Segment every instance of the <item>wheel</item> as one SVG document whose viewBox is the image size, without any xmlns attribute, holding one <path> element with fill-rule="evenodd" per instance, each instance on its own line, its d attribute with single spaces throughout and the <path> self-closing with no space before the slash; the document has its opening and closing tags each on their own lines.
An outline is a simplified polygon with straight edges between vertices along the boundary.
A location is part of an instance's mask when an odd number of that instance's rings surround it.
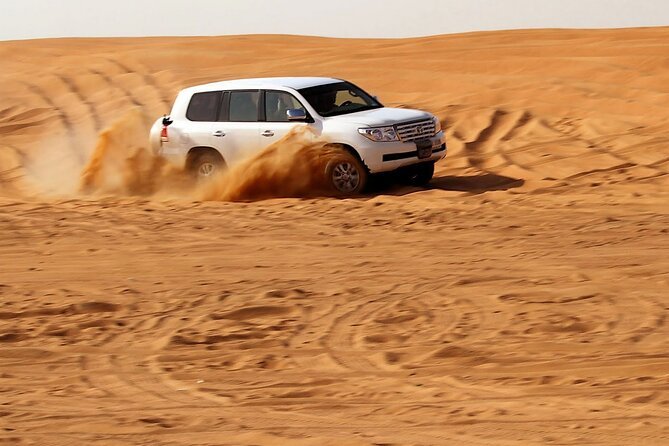
<svg viewBox="0 0 669 446">
<path fill-rule="evenodd" d="M 428 184 L 432 179 L 434 174 L 435 164 L 432 162 L 427 162 L 414 165 L 407 168 L 406 172 L 403 173 L 402 178 L 406 183 L 411 185 L 418 186 L 424 186 Z"/>
<path fill-rule="evenodd" d="M 355 195 L 361 193 L 365 186 L 368 178 L 368 172 L 362 163 L 353 155 L 343 150 L 334 154 L 327 164 L 325 171 L 327 181 L 337 195 Z"/>
<path fill-rule="evenodd" d="M 206 180 L 211 178 L 215 175 L 223 170 L 225 166 L 225 163 L 219 154 L 211 151 L 206 151 L 196 155 L 196 156 L 190 165 L 190 170 L 195 177 L 200 180 Z"/>
</svg>

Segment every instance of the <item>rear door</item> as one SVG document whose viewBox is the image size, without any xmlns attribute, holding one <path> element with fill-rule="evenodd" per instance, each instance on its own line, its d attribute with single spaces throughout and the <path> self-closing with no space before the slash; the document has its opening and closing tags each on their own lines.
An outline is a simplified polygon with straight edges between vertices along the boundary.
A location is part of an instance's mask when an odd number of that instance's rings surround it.
<svg viewBox="0 0 669 446">
<path fill-rule="evenodd" d="M 169 142 L 163 144 L 162 155 L 173 160 L 184 159 L 190 149 L 196 147 L 209 147 L 214 146 L 213 127 L 218 118 L 220 112 L 222 92 L 220 91 L 194 93 L 187 108 L 185 120 L 176 120 L 168 129 Z"/>
<path fill-rule="evenodd" d="M 303 109 L 308 116 L 308 113 L 300 101 L 289 92 L 276 90 L 265 90 L 263 103 L 264 107 L 263 113 L 260 117 L 264 118 L 260 124 L 260 144 L 265 147 L 283 138 L 288 132 L 297 127 L 304 127 L 309 124 L 300 122 L 289 122 L 286 112 L 290 109 Z"/>
<path fill-rule="evenodd" d="M 260 113 L 261 90 L 233 90 L 224 93 L 219 121 L 215 123 L 212 129 L 212 133 L 214 140 L 214 145 L 222 154 L 227 164 L 232 165 L 260 151 L 259 121 Z"/>
</svg>

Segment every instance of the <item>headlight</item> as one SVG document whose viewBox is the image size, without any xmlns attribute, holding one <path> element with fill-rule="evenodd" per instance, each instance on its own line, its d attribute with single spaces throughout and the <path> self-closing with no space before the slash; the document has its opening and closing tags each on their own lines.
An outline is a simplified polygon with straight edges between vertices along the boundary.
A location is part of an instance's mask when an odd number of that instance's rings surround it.
<svg viewBox="0 0 669 446">
<path fill-rule="evenodd" d="M 436 117 L 433 117 L 433 120 L 435 124 L 435 134 L 439 133 L 442 129 L 440 120 Z"/>
<path fill-rule="evenodd" d="M 394 128 L 392 127 L 377 127 L 375 128 L 362 128 L 358 129 L 359 133 L 371 140 L 378 142 L 383 142 L 398 141 L 399 139 Z"/>
</svg>

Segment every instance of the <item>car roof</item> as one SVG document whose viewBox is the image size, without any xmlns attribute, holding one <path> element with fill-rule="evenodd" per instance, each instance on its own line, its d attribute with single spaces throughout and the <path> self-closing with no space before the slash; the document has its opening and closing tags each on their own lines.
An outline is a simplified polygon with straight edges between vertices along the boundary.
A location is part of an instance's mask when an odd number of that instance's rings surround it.
<svg viewBox="0 0 669 446">
<path fill-rule="evenodd" d="M 254 78 L 229 80 L 211 83 L 190 87 L 193 92 L 232 89 L 267 89 L 283 87 L 297 90 L 310 87 L 335 83 L 343 81 L 341 79 L 322 77 L 267 77 L 265 78 Z"/>
</svg>

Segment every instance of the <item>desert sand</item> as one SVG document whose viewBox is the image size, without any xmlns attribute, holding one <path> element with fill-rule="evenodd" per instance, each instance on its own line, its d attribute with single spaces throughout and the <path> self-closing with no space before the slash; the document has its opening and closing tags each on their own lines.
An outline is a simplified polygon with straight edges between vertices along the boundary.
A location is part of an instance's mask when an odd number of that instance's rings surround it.
<svg viewBox="0 0 669 446">
<path fill-rule="evenodd" d="M 669 28 L 589 31 L 542 30 L 467 34 L 403 40 L 342 40 L 288 36 L 247 36 L 212 38 L 87 39 L 0 42 L 0 444 L 18 445 L 665 445 L 669 438 Z M 441 117 L 451 150 L 428 189 L 382 185 L 360 198 L 307 197 L 298 189 L 264 200 L 227 201 L 171 187 L 81 190 L 82 176 L 105 129 L 127 140 L 168 110 L 177 91 L 187 85 L 231 78 L 282 75 L 334 76 L 349 79 L 378 95 L 386 105 L 425 108 Z"/>
</svg>

